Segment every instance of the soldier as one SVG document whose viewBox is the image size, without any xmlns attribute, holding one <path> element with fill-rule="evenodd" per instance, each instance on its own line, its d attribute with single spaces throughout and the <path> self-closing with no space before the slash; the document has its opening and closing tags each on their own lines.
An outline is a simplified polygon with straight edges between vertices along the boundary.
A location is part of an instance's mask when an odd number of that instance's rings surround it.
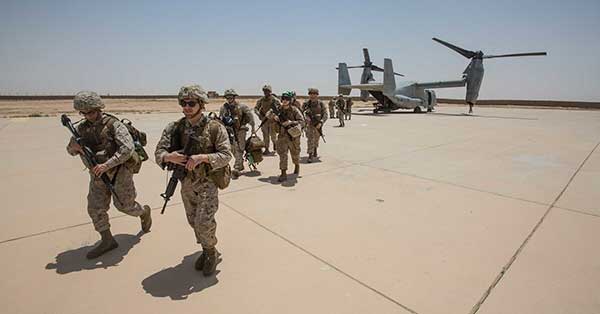
<svg viewBox="0 0 600 314">
<path fill-rule="evenodd" d="M 254 115 L 247 105 L 238 103 L 235 98 L 239 95 L 233 89 L 229 89 L 224 92 L 224 95 L 227 101 L 220 109 L 219 115 L 222 122 L 224 122 L 227 128 L 231 128 L 235 142 L 231 143 L 232 147 L 232 151 L 235 159 L 234 168 L 232 172 L 232 177 L 237 179 L 244 169 L 243 156 L 246 144 L 246 139 L 248 128 L 247 124 L 250 124 L 252 133 L 255 133 L 255 128 Z"/>
<path fill-rule="evenodd" d="M 337 100 L 337 97 L 333 97 L 328 103 L 329 115 L 331 118 L 335 118 L 335 104 Z"/>
<path fill-rule="evenodd" d="M 347 120 L 351 120 L 352 114 L 352 110 L 353 102 L 351 97 L 349 96 L 348 96 L 346 101 L 345 116 L 345 117 Z"/>
<path fill-rule="evenodd" d="M 264 96 L 259 99 L 256 104 L 255 108 L 255 112 L 262 122 L 266 119 L 266 114 L 272 107 L 276 106 L 280 106 L 280 102 L 272 94 L 272 87 L 269 85 L 264 85 L 262 89 Z M 274 122 L 270 120 L 263 124 L 262 128 L 263 140 L 265 144 L 265 155 L 270 155 L 269 146 L 271 140 L 273 143 L 273 155 L 276 150 L 276 142 L 277 136 L 276 132 L 277 128 Z"/>
<path fill-rule="evenodd" d="M 308 88 L 309 100 L 305 102 L 303 106 L 306 123 L 306 132 L 308 148 L 308 162 L 310 163 L 314 161 L 318 156 L 317 150 L 319 143 L 320 134 L 323 126 L 328 117 L 327 111 L 323 102 L 318 99 L 319 91 L 315 88 Z"/>
<path fill-rule="evenodd" d="M 301 113 L 302 111 L 302 104 L 297 100 L 296 93 L 295 91 L 288 92 L 292 94 L 292 100 L 291 102 L 292 106 L 296 107 Z"/>
<path fill-rule="evenodd" d="M 185 166 L 188 172 L 181 183 L 181 194 L 188 222 L 194 231 L 197 241 L 202 247 L 202 253 L 195 263 L 195 268 L 202 271 L 205 276 L 210 276 L 215 272 L 217 261 L 217 251 L 215 247 L 217 243 L 215 214 L 218 209 L 218 183 L 220 178 L 211 174 L 222 173 L 232 157 L 231 148 L 225 127 L 218 120 L 209 119 L 203 112 L 208 101 L 207 93 L 198 85 L 190 85 L 181 88 L 178 95 L 179 104 L 182 108 L 184 117 L 167 125 L 157 145 L 155 153 L 156 163 L 163 168 L 169 163 Z M 189 140 L 196 141 L 192 146 L 192 155 L 186 156 L 179 153 Z"/>
<path fill-rule="evenodd" d="M 120 211 L 131 216 L 140 217 L 142 232 L 149 232 L 152 224 L 151 211 L 148 205 L 141 206 L 136 200 L 136 192 L 133 177 L 133 169 L 140 166 L 140 159 L 134 157 L 134 141 L 126 126 L 115 117 L 103 112 L 105 105 L 97 93 L 89 91 L 83 91 L 76 94 L 74 98 L 74 109 L 84 116 L 84 121 L 77 125 L 77 129 L 83 140 L 83 144 L 94 153 L 98 165 L 90 169 L 90 180 L 87 201 L 87 210 L 96 231 L 100 233 L 101 243 L 86 254 L 87 259 L 94 259 L 113 249 L 117 248 L 118 244 L 111 234 L 108 212 L 111 199 L 111 191 L 100 178 L 102 174 L 106 173 L 114 187 L 113 205 Z M 83 155 L 83 149 L 72 137 L 67 146 L 67 151 L 71 156 Z"/>
<path fill-rule="evenodd" d="M 339 122 L 339 127 L 344 127 L 345 125 L 345 113 L 346 103 L 342 94 L 340 94 L 337 100 L 335 105 L 337 110 L 337 115 Z"/>
<path fill-rule="evenodd" d="M 282 182 L 287 180 L 288 150 L 289 150 L 294 167 L 294 174 L 298 175 L 300 170 L 299 162 L 300 148 L 300 140 L 301 130 L 304 125 L 304 119 L 300 110 L 291 104 L 293 99 L 293 95 L 292 92 L 286 92 L 281 95 L 282 103 L 281 108 L 278 115 L 274 115 L 273 118 L 279 127 L 278 135 L 277 150 L 280 160 L 280 166 L 281 174 L 277 181 Z"/>
</svg>

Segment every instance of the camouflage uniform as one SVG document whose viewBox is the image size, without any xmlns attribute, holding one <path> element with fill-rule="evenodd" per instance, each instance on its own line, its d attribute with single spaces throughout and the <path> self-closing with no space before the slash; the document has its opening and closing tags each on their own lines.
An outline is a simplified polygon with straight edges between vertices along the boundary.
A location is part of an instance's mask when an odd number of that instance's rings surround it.
<svg viewBox="0 0 600 314">
<path fill-rule="evenodd" d="M 352 110 L 353 102 L 351 98 L 352 97 L 348 97 L 346 102 L 345 113 L 345 117 L 347 120 L 351 120 L 352 114 Z"/>
<path fill-rule="evenodd" d="M 333 99 L 329 101 L 328 106 L 329 111 L 329 115 L 331 118 L 335 118 L 335 103 L 337 99 L 338 98 L 333 98 Z"/>
<path fill-rule="evenodd" d="M 304 103 L 303 107 L 307 124 L 306 131 L 307 140 L 309 157 L 312 156 L 317 157 L 317 150 L 319 143 L 319 139 L 320 137 L 319 132 L 316 127 L 317 123 L 321 123 L 321 129 L 328 117 L 328 114 L 325 106 L 323 102 L 319 100 L 314 101 L 308 100 Z"/>
<path fill-rule="evenodd" d="M 302 112 L 302 105 L 298 100 L 294 98 L 292 104 L 292 106 L 296 108 L 301 112 Z"/>
<path fill-rule="evenodd" d="M 280 106 L 280 101 L 272 95 L 268 97 L 261 97 L 257 102 L 255 108 L 255 113 L 257 114 L 261 121 L 265 121 L 267 112 L 274 106 Z M 263 140 L 265 144 L 266 149 L 268 150 L 270 145 L 269 146 L 271 140 L 275 146 L 277 137 L 277 127 L 275 122 L 269 120 L 263 124 L 262 128 Z"/>
<path fill-rule="evenodd" d="M 187 173 L 181 184 L 181 194 L 188 222 L 194 231 L 197 242 L 201 244 L 204 249 L 213 249 L 217 243 L 215 214 L 218 209 L 218 189 L 214 182 L 207 175 L 208 169 L 216 169 L 227 166 L 232 157 L 231 148 L 225 127 L 219 122 L 209 119 L 203 115 L 201 119 L 193 125 L 185 118 L 169 123 L 163 132 L 155 151 L 156 163 L 163 168 L 167 165 L 163 159 L 167 153 L 183 149 L 189 138 L 183 134 L 188 130 L 192 129 L 196 142 L 193 147 L 193 154 L 208 154 L 209 164 L 200 164 L 192 171 Z"/>
<path fill-rule="evenodd" d="M 134 142 L 126 126 L 115 117 L 101 112 L 101 116 L 96 122 L 85 120 L 76 126 L 77 130 L 83 139 L 83 144 L 91 149 L 99 164 L 105 163 L 110 169 L 105 173 L 114 183 L 115 192 L 120 202 L 113 198 L 113 204 L 120 211 L 128 215 L 138 217 L 144 213 L 144 209 L 136 200 L 136 191 L 131 170 L 139 160 L 133 159 L 134 149 Z M 110 230 L 109 218 L 108 213 L 112 194 L 100 178 L 91 173 L 87 200 L 87 210 L 96 231 L 101 232 Z M 67 152 L 74 156 L 79 154 L 74 147 L 75 142 L 72 137 L 67 147 Z M 81 92 L 77 97 L 88 92 Z"/>
<path fill-rule="evenodd" d="M 245 150 L 247 133 L 248 129 L 247 124 L 249 124 L 254 132 L 255 126 L 254 117 L 249 107 L 243 104 L 239 104 L 237 101 L 232 104 L 226 103 L 220 108 L 219 115 L 223 121 L 223 117 L 228 116 L 233 119 L 233 131 L 235 135 L 235 141 L 232 145 L 232 150 L 235 160 L 234 169 L 240 171 L 244 170 L 243 155 Z"/>
<path fill-rule="evenodd" d="M 277 123 L 278 131 L 277 153 L 278 153 L 280 160 L 280 170 L 286 171 L 288 166 L 288 150 L 289 150 L 293 164 L 297 167 L 299 165 L 300 145 L 300 136 L 293 138 L 289 135 L 286 129 L 282 124 L 288 121 L 294 124 L 298 124 L 303 128 L 305 122 L 300 110 L 294 106 L 288 106 L 288 108 L 281 107 L 281 123 Z"/>
<path fill-rule="evenodd" d="M 343 127 L 345 126 L 345 120 L 344 122 L 345 116 L 345 110 L 346 104 L 345 100 L 341 97 L 340 96 L 336 102 L 337 115 L 340 125 L 338 126 Z"/>
</svg>

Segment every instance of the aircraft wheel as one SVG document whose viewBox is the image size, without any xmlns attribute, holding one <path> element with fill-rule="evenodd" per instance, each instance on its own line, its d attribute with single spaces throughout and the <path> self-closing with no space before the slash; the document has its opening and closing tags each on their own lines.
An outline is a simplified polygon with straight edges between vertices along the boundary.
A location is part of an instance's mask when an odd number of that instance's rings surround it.
<svg viewBox="0 0 600 314">
<path fill-rule="evenodd" d="M 428 109 L 427 107 L 427 112 L 432 112 L 432 108 L 430 106 Z"/>
<path fill-rule="evenodd" d="M 416 106 L 414 109 L 414 113 L 421 113 L 422 111 L 420 107 L 421 106 Z"/>
<path fill-rule="evenodd" d="M 376 108 L 377 109 L 373 109 L 373 113 L 376 114 L 380 111 Z"/>
</svg>

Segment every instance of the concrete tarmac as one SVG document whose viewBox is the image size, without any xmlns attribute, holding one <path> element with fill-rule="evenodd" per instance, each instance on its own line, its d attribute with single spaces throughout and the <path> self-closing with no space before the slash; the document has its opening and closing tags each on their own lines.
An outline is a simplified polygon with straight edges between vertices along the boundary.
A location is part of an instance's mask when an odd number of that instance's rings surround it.
<svg viewBox="0 0 600 314">
<path fill-rule="evenodd" d="M 0 119 L 2 215 L 0 222 L 0 299 L 3 313 L 109 313 L 113 312 L 168 313 L 600 313 L 600 205 L 600 111 L 478 108 L 473 116 L 463 115 L 465 108 L 449 106 L 429 114 L 395 113 L 375 115 L 357 111 L 344 128 L 337 128 L 337 120 L 331 118 L 325 127 L 326 144 L 320 144 L 321 162 L 306 164 L 306 141 L 303 137 L 301 175 L 277 184 L 278 156 L 268 157 L 259 166 L 260 173 L 246 173 L 221 192 L 217 235 L 222 259 L 214 277 L 205 278 L 192 267 L 200 249 L 187 222 L 178 191 L 163 216 L 159 214 L 168 175 L 149 160 L 135 178 L 139 201 L 153 207 L 154 224 L 151 233 L 141 234 L 139 219 L 126 216 L 111 207 L 111 226 L 121 247 L 91 262 L 84 255 L 99 240 L 86 212 L 88 176 L 79 159 L 68 156 L 65 149 L 69 135 L 57 117 Z M 151 155 L 164 126 L 181 114 L 123 114 L 149 135 L 147 150 Z"/>
</svg>

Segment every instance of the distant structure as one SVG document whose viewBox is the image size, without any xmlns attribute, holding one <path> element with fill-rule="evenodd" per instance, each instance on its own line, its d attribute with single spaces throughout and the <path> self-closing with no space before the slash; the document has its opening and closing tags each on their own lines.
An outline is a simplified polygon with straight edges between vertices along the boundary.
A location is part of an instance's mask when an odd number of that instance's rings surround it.
<svg viewBox="0 0 600 314">
<path fill-rule="evenodd" d="M 208 91 L 208 93 L 207 94 L 209 98 L 215 98 L 219 97 L 219 94 L 215 91 Z"/>
</svg>

